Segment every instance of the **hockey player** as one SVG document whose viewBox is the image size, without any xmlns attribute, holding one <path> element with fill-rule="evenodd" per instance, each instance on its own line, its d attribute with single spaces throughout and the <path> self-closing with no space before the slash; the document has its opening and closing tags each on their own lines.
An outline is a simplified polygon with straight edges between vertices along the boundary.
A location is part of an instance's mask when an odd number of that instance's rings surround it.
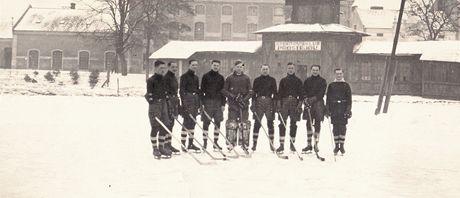
<svg viewBox="0 0 460 198">
<path fill-rule="evenodd" d="M 177 62 L 168 62 L 168 70 L 169 70 L 165 75 L 165 86 L 167 93 L 166 98 L 167 98 L 166 102 L 167 102 L 169 117 L 170 122 L 168 125 L 169 129 L 172 133 L 175 121 L 175 120 L 178 116 L 178 108 L 179 104 L 178 93 L 178 81 L 175 75 L 178 69 L 178 67 Z M 168 132 L 166 135 L 165 146 L 167 146 L 172 152 L 176 154 L 179 153 L 179 150 L 173 147 L 171 143 L 171 136 Z"/>
<path fill-rule="evenodd" d="M 277 91 L 276 79 L 269 75 L 269 65 L 265 64 L 261 66 L 261 75 L 254 80 L 253 85 L 253 89 L 254 93 L 252 99 L 251 111 L 255 112 L 259 117 L 258 119 L 254 114 L 253 116 L 255 121 L 253 132 L 253 145 L 251 149 L 254 151 L 256 151 L 258 135 L 261 127 L 261 123 L 257 120 L 262 118 L 265 115 L 267 121 L 268 133 L 269 133 L 270 149 L 274 151 L 273 143 L 274 137 L 274 122 L 275 112 L 274 108 L 275 104 L 275 99 Z"/>
<path fill-rule="evenodd" d="M 169 157 L 172 155 L 171 151 L 165 144 L 166 133 L 167 133 L 155 119 L 155 117 L 159 118 L 163 123 L 169 123 L 168 109 L 166 103 L 166 93 L 164 76 L 163 76 L 166 72 L 167 68 L 164 62 L 159 60 L 154 63 L 155 70 L 155 74 L 147 80 L 147 92 L 144 96 L 149 104 L 149 118 L 151 126 L 151 141 L 153 149 L 153 154 L 156 158 L 160 158 L 161 155 Z M 159 144 L 157 146 L 157 136 L 159 132 L 158 140 Z"/>
<path fill-rule="evenodd" d="M 351 109 L 352 105 L 352 95 L 350 85 L 344 80 L 343 75 L 343 70 L 339 68 L 340 69 L 335 69 L 335 80 L 328 85 L 327 92 L 326 106 L 330 113 L 331 121 L 333 125 L 333 130 L 335 145 L 333 152 L 336 154 L 340 151 L 343 155 L 345 152 L 344 146 L 346 131 L 346 127 L 348 120 L 352 115 Z"/>
<path fill-rule="evenodd" d="M 181 141 L 185 148 L 186 144 L 187 134 L 188 134 L 187 129 L 190 133 L 188 139 L 188 147 L 187 145 L 188 150 L 193 150 L 198 153 L 201 150 L 193 144 L 194 137 L 193 139 L 194 134 L 195 122 L 188 116 L 191 115 L 196 118 L 198 111 L 200 107 L 199 90 L 199 81 L 198 77 L 195 73 L 197 69 L 198 65 L 198 61 L 193 59 L 189 61 L 189 68 L 187 72 L 183 74 L 180 78 L 180 88 L 181 110 L 181 114 L 184 119 L 184 123 L 183 123 L 186 128 L 182 129 L 181 137 Z"/>
<path fill-rule="evenodd" d="M 212 148 L 222 150 L 218 143 L 220 124 L 223 120 L 223 111 L 225 110 L 225 106 L 226 100 L 221 91 L 223 89 L 225 81 L 223 75 L 219 74 L 220 62 L 219 60 L 212 60 L 211 63 L 211 71 L 210 71 L 203 75 L 201 83 L 201 93 L 202 109 L 207 112 L 212 119 L 214 119 L 215 126 L 214 131 L 214 144 Z M 203 146 L 206 150 L 207 145 L 208 133 L 209 127 L 211 120 L 209 120 L 207 116 L 206 117 L 202 111 L 203 130 L 203 142 L 204 142 Z"/>
<path fill-rule="evenodd" d="M 222 93 L 227 97 L 228 101 L 228 119 L 226 122 L 226 132 L 227 138 L 232 143 L 232 147 L 236 145 L 237 137 L 238 121 L 240 122 L 240 126 L 243 134 L 238 135 L 238 140 L 244 139 L 244 144 L 241 140 L 239 143 L 246 152 L 249 144 L 249 136 L 251 123 L 248 119 L 249 112 L 248 111 L 249 100 L 252 96 L 252 90 L 249 77 L 243 73 L 243 61 L 237 60 L 234 64 L 233 74 L 229 75 L 226 79 Z"/>
<path fill-rule="evenodd" d="M 321 67 L 318 65 L 312 65 L 311 68 L 312 75 L 305 80 L 303 86 L 304 90 L 304 100 L 305 108 L 303 114 L 303 119 L 307 121 L 307 146 L 301 152 L 307 153 L 312 151 L 312 142 L 313 130 L 311 126 L 314 125 L 314 136 L 315 144 L 314 146 L 315 152 L 319 152 L 317 142 L 318 144 L 321 128 L 321 123 L 324 119 L 324 113 L 325 107 L 323 99 L 326 91 L 327 84 L 325 79 L 320 76 L 320 71 Z M 311 115 L 311 119 L 309 116 L 308 109 Z"/>
<path fill-rule="evenodd" d="M 277 110 L 280 115 L 279 119 L 284 119 L 284 123 L 286 123 L 287 118 L 290 117 L 290 137 L 293 143 L 295 142 L 297 127 L 297 120 L 299 122 L 302 111 L 302 95 L 303 97 L 302 88 L 302 81 L 295 74 L 295 64 L 290 62 L 287 66 L 287 76 L 281 79 L 279 86 L 278 93 Z M 279 126 L 280 140 L 280 145 L 276 152 L 279 153 L 284 153 L 284 146 L 286 130 L 286 126 L 283 125 L 282 121 Z M 290 147 L 290 151 L 295 151 L 295 147 L 291 142 Z"/>
</svg>

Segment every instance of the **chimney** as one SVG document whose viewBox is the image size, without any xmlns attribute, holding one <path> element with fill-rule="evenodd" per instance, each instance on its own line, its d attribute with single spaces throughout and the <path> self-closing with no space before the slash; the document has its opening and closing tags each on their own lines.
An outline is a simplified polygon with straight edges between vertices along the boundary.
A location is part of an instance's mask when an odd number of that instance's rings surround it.
<svg viewBox="0 0 460 198">
<path fill-rule="evenodd" d="M 70 9 L 75 9 L 76 7 L 76 3 L 70 3 Z"/>
</svg>

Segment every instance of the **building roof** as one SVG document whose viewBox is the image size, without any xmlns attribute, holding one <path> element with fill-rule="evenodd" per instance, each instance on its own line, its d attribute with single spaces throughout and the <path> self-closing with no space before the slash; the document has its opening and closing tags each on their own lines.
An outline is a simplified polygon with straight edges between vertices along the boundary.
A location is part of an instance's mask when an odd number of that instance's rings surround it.
<svg viewBox="0 0 460 198">
<path fill-rule="evenodd" d="M 109 15 L 103 14 L 93 14 L 90 10 L 74 9 L 67 9 L 45 8 L 30 8 L 24 15 L 24 16 L 17 24 L 14 30 L 17 31 L 40 31 L 63 32 L 101 32 L 110 29 L 108 24 L 111 24 L 111 20 Z"/>
<path fill-rule="evenodd" d="M 402 56 L 415 55 L 421 55 L 420 60 L 429 61 L 460 62 L 460 41 L 415 41 L 413 42 L 399 42 L 396 51 L 396 55 Z M 364 41 L 355 47 L 354 54 L 376 54 L 387 55 L 391 54 L 393 42 L 391 41 Z"/>
<path fill-rule="evenodd" d="M 0 21 L 0 39 L 8 38 L 7 39 L 13 38 L 12 29 L 12 27 L 11 22 L 5 21 Z"/>
<path fill-rule="evenodd" d="M 357 31 L 355 30 L 339 24 L 318 24 L 320 23 L 312 24 L 296 24 L 290 23 L 292 24 L 282 24 L 266 28 L 255 32 L 256 34 L 273 33 L 331 33 L 352 34 L 356 34 L 364 36 L 368 36 L 368 34 L 363 32 Z"/>
<path fill-rule="evenodd" d="M 255 53 L 262 45 L 262 41 L 171 41 L 165 45 L 161 48 L 155 52 L 151 54 L 150 59 L 187 59 L 197 52 L 227 52 L 250 53 Z"/>
<path fill-rule="evenodd" d="M 356 11 L 365 29 L 366 28 L 376 28 L 389 29 L 393 29 L 394 24 L 397 20 L 398 14 L 400 12 L 393 10 L 377 10 L 363 9 L 357 8 Z"/>
</svg>

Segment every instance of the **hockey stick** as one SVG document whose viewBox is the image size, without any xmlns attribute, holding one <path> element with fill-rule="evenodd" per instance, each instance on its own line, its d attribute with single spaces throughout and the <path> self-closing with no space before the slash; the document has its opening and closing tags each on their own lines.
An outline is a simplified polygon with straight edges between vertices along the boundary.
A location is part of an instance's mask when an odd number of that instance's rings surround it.
<svg viewBox="0 0 460 198">
<path fill-rule="evenodd" d="M 155 119 L 164 129 L 165 130 L 170 134 L 173 139 L 177 141 L 181 146 L 195 161 L 201 165 L 207 165 L 216 164 L 215 161 L 209 162 L 203 163 L 205 162 L 200 161 L 193 153 L 189 152 L 188 151 L 188 150 L 181 142 L 177 137 L 173 135 L 171 131 L 167 128 L 161 120 L 156 117 L 155 118 Z"/>
<path fill-rule="evenodd" d="M 188 114 L 189 116 L 196 124 L 202 131 L 204 131 L 203 127 L 199 124 L 198 123 L 196 119 L 190 114 Z M 227 155 L 223 153 L 221 149 L 218 149 L 220 154 L 225 158 L 228 157 L 233 158 L 237 158 L 237 156 L 227 156 Z M 217 148 L 217 145 L 213 142 L 215 141 L 211 141 L 213 145 L 213 146 Z M 203 148 L 204 150 L 206 149 L 204 148 Z"/>
<path fill-rule="evenodd" d="M 234 148 L 230 141 L 229 142 L 228 137 L 227 139 L 224 133 L 223 135 L 223 131 L 222 133 L 219 127 L 218 129 L 218 126 L 216 124 L 209 115 L 204 109 L 203 107 L 202 110 L 205 115 L 211 122 L 215 126 L 215 130 L 217 127 L 217 130 L 221 136 L 225 139 L 227 144 L 230 145 L 231 149 L 235 154 L 237 157 L 241 156 Z"/>
<path fill-rule="evenodd" d="M 333 148 L 334 146 L 334 140 L 335 142 L 334 138 L 333 131 L 332 133 L 331 126 L 331 121 L 329 116 L 328 121 L 328 126 L 331 136 L 331 143 Z M 334 162 L 336 162 L 336 156 L 334 152 Z"/>
<path fill-rule="evenodd" d="M 260 124 L 265 134 L 269 140 L 270 144 L 274 149 L 275 147 L 273 141 L 271 141 L 268 133 L 263 125 L 262 126 L 261 120 L 257 113 L 255 112 L 252 113 L 256 116 L 257 120 Z M 284 159 L 288 159 L 288 156 L 282 155 L 280 153 L 274 152 L 279 158 Z"/>
<path fill-rule="evenodd" d="M 297 151 L 297 149 L 296 149 L 293 141 L 292 138 L 288 138 L 290 139 L 290 143 L 294 146 L 295 150 L 295 152 L 300 160 L 303 161 L 303 157 L 301 157 L 299 153 Z M 281 113 L 278 112 L 279 117 L 280 116 L 282 124 L 283 124 L 285 128 L 287 128 L 286 124 L 283 117 L 282 117 Z"/>
<path fill-rule="evenodd" d="M 226 157 L 220 158 L 215 157 L 211 154 L 205 149 L 204 148 L 202 144 L 194 137 L 192 136 L 191 131 L 184 126 L 183 123 L 182 123 L 176 118 L 174 119 L 181 125 L 183 129 L 185 129 L 189 136 L 190 137 L 192 137 L 202 149 L 203 151 L 204 149 L 204 152 L 214 160 L 227 160 L 227 158 Z"/>
<path fill-rule="evenodd" d="M 313 129 L 311 116 L 310 109 L 311 108 L 307 108 L 308 117 L 310 125 L 310 129 L 311 128 Z M 325 161 L 325 158 L 321 157 L 316 150 L 316 148 L 315 150 L 314 148 L 317 159 L 319 159 L 321 161 Z M 316 137 L 315 140 L 315 144 L 317 148 L 318 145 L 318 141 L 319 141 Z"/>
</svg>

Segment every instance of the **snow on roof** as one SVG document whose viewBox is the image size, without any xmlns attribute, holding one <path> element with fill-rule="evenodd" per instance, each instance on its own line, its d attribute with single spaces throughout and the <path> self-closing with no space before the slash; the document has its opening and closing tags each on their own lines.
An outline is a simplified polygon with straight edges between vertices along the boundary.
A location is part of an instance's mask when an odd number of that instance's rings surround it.
<svg viewBox="0 0 460 198">
<path fill-rule="evenodd" d="M 420 60 L 429 61 L 460 62 L 460 41 L 418 41 L 416 42 L 399 42 L 397 47 L 396 54 L 401 56 L 406 55 L 421 55 Z M 393 42 L 389 41 L 364 41 L 356 46 L 354 52 L 356 54 L 382 54 L 387 55 L 391 54 Z"/>
<path fill-rule="evenodd" d="M 110 27 L 106 24 L 111 24 L 111 20 L 109 15 L 103 14 L 93 14 L 90 10 L 76 9 L 67 9 L 45 8 L 30 8 L 24 16 L 22 20 L 16 25 L 15 31 L 43 31 L 76 32 L 99 32 L 108 30 Z"/>
<path fill-rule="evenodd" d="M 262 41 L 171 41 L 148 57 L 151 59 L 187 59 L 197 52 L 230 52 L 251 53 L 255 53 L 262 45 Z"/>
<path fill-rule="evenodd" d="M 273 33 L 338 33 L 359 34 L 365 36 L 369 35 L 368 34 L 363 32 L 357 31 L 355 30 L 339 24 L 321 24 L 318 23 L 314 24 L 282 24 L 266 28 L 255 32 L 256 34 Z"/>
<path fill-rule="evenodd" d="M 4 21 L 0 21 L 0 38 L 13 38 L 11 23 L 12 22 Z"/>
<path fill-rule="evenodd" d="M 365 28 L 379 28 L 392 29 L 396 20 L 397 20 L 398 15 L 398 11 L 390 10 L 380 10 L 360 9 L 356 9 L 356 10 L 362 23 Z"/>
</svg>

